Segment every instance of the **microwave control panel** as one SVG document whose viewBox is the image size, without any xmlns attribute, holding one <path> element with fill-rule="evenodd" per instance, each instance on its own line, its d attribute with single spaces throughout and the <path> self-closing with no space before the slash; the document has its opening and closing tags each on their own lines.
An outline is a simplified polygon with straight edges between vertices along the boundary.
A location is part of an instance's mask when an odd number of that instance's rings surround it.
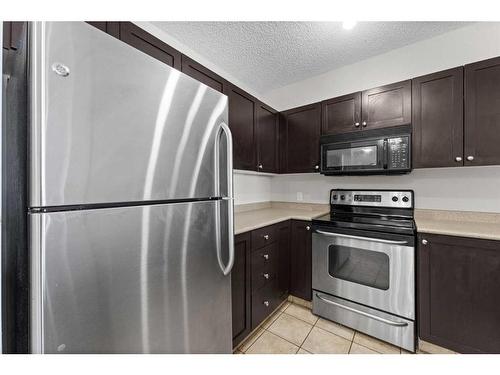
<svg viewBox="0 0 500 375">
<path fill-rule="evenodd" d="M 388 169 L 409 169 L 409 151 L 410 153 L 409 136 L 401 136 L 403 137 L 387 138 L 388 148 L 388 154 L 387 152 L 388 160 Z"/>
</svg>

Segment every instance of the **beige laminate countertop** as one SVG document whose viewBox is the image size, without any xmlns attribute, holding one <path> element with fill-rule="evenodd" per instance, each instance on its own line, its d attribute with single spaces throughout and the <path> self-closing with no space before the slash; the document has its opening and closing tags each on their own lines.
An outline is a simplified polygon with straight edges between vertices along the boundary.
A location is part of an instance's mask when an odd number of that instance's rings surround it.
<svg viewBox="0 0 500 375">
<path fill-rule="evenodd" d="M 309 220 L 326 214 L 330 212 L 330 208 L 328 204 L 286 203 L 288 202 L 262 202 L 264 203 L 248 204 L 235 206 L 235 234 L 244 233 L 262 227 L 278 223 L 289 219 L 304 220 Z"/>
<path fill-rule="evenodd" d="M 415 220 L 418 232 L 423 233 L 437 234 L 495 240 L 500 240 L 500 214 L 494 213 L 459 211 L 429 210 L 417 209 L 415 212 Z"/>
</svg>

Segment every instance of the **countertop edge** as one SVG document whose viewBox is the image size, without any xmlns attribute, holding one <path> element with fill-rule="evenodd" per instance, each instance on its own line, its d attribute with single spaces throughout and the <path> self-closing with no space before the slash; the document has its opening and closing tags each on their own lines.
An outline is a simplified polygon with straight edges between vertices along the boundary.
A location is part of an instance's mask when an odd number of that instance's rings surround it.
<svg viewBox="0 0 500 375">
<path fill-rule="evenodd" d="M 319 213 L 312 215 L 303 215 L 305 216 L 297 215 L 293 215 L 283 216 L 275 219 L 263 221 L 255 225 L 246 227 L 234 231 L 234 235 L 236 235 L 248 232 L 267 226 L 279 223 L 284 221 L 291 220 L 296 220 L 311 221 L 316 218 L 324 215 L 329 212 L 324 213 Z"/>
</svg>

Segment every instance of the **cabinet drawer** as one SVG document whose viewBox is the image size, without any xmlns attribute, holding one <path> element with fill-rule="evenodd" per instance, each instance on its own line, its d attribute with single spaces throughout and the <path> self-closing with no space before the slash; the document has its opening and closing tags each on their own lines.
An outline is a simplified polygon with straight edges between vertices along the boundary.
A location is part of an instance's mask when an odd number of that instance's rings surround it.
<svg viewBox="0 0 500 375">
<path fill-rule="evenodd" d="M 252 293 L 256 291 L 277 278 L 277 248 L 276 244 L 272 244 L 253 252 L 252 255 L 251 269 L 252 277 Z"/>
<path fill-rule="evenodd" d="M 256 292 L 252 297 L 252 330 L 256 327 L 273 312 L 280 303 L 280 299 L 278 295 L 277 286 L 277 282 L 274 280 Z"/>
<path fill-rule="evenodd" d="M 276 225 L 271 225 L 252 231 L 252 239 L 251 237 L 252 245 L 252 250 L 255 250 L 272 243 L 276 241 Z"/>
</svg>

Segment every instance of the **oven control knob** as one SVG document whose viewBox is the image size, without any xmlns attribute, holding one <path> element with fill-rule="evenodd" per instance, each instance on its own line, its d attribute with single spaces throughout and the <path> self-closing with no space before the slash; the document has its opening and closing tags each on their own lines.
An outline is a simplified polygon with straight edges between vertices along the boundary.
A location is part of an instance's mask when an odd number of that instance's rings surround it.
<svg viewBox="0 0 500 375">
<path fill-rule="evenodd" d="M 335 194 L 334 196 L 333 194 L 333 200 L 337 200 L 338 198 L 339 197 Z"/>
<path fill-rule="evenodd" d="M 340 198 L 341 200 L 345 200 L 345 195 L 341 195 Z"/>
<path fill-rule="evenodd" d="M 403 202 L 407 203 L 409 200 L 410 199 L 406 196 L 405 195 L 402 199 Z"/>
<path fill-rule="evenodd" d="M 397 196 L 393 196 L 392 199 L 393 202 L 397 202 L 398 201 L 398 197 Z"/>
</svg>

